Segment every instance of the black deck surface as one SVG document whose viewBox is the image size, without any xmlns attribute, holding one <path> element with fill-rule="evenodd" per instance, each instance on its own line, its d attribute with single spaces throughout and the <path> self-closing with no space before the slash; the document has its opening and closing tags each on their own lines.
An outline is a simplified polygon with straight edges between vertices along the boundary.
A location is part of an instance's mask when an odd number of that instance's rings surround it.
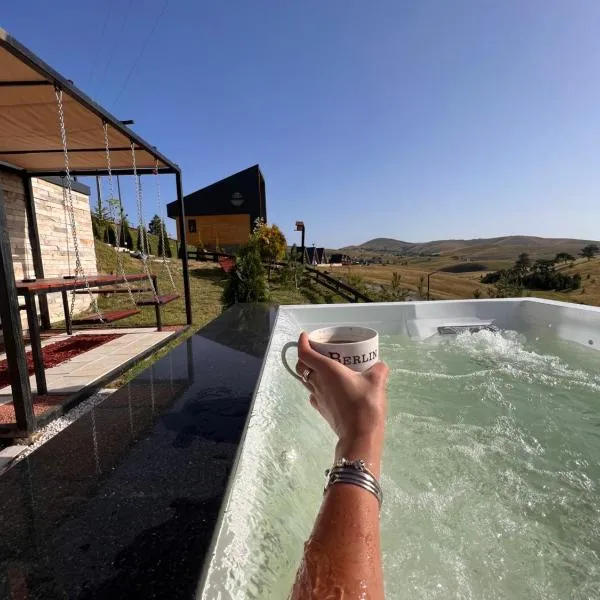
<svg viewBox="0 0 600 600">
<path fill-rule="evenodd" d="M 94 599 L 148 598 L 189 599 L 194 597 L 269 338 L 275 310 L 267 306 L 236 306 L 218 318 L 0 477 L 0 598 L 33 599 L 73 598 Z"/>
</svg>

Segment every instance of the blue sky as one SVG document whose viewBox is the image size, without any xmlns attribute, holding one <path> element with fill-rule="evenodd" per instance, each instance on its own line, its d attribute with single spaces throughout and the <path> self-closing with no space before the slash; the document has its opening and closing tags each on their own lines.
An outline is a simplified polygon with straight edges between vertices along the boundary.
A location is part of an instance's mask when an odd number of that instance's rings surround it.
<svg viewBox="0 0 600 600">
<path fill-rule="evenodd" d="M 308 243 L 336 247 L 382 236 L 414 241 L 520 234 L 600 239 L 600 2 L 596 0 L 378 0 L 369 3 L 362 0 L 219 0 L 191 2 L 184 0 L 56 0 L 52 1 L 8 2 L 0 17 L 0 25 L 121 119 L 134 118 L 136 131 L 183 167 L 185 193 L 259 162 L 267 182 L 268 216 L 295 242 L 294 220 L 305 220 Z M 129 213 L 135 215 L 133 187 L 125 184 Z M 163 178 L 163 198 L 174 197 L 174 183 Z M 147 193 L 147 221 L 155 211 L 155 200 Z"/>
</svg>

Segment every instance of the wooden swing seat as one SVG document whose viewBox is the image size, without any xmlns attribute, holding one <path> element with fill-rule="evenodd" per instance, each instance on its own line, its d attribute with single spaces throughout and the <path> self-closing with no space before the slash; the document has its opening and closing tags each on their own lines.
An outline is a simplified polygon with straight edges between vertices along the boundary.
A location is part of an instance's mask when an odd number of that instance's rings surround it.
<svg viewBox="0 0 600 600">
<path fill-rule="evenodd" d="M 169 295 L 159 295 L 156 299 L 152 297 L 141 299 L 136 302 L 136 306 L 149 306 L 156 305 L 154 306 L 164 305 L 169 303 L 175 300 L 180 298 L 180 294 L 171 294 Z"/>
<path fill-rule="evenodd" d="M 128 309 L 124 310 L 120 310 L 106 311 L 102 313 L 102 318 L 97 314 L 84 315 L 73 318 L 72 323 L 76 325 L 89 325 L 96 324 L 111 323 L 140 313 L 141 311 L 137 309 Z"/>
<path fill-rule="evenodd" d="M 90 291 L 95 294 L 105 295 L 125 293 L 128 293 L 128 289 L 119 287 L 106 287 L 104 288 L 91 289 Z M 132 288 L 131 291 L 133 293 L 144 293 L 151 292 L 153 288 Z M 76 290 L 75 293 L 83 295 L 89 293 L 85 290 Z"/>
</svg>

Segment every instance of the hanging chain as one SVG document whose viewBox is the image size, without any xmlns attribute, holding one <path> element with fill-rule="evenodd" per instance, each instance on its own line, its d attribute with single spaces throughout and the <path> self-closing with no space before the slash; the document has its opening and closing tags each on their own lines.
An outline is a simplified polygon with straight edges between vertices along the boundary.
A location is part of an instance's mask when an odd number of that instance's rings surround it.
<svg viewBox="0 0 600 600">
<path fill-rule="evenodd" d="M 148 265 L 148 256 L 147 249 L 148 249 L 146 233 L 144 223 L 142 188 L 140 178 L 137 173 L 135 150 L 135 146 L 133 142 L 131 142 L 133 172 L 136 189 L 136 200 L 138 216 L 138 221 L 139 225 L 138 234 L 141 238 L 142 255 L 141 258 L 146 276 L 150 284 L 151 290 L 153 294 L 154 300 L 158 305 L 159 301 L 157 293 Z"/>
<path fill-rule="evenodd" d="M 161 202 L 161 195 L 160 182 L 158 170 L 158 160 L 157 158 L 154 173 L 156 184 L 157 212 L 161 220 L 160 235 L 160 242 L 162 251 L 161 256 L 163 268 L 167 273 L 173 290 L 176 294 L 178 292 L 169 264 L 166 257 L 166 245 L 165 232 L 166 226 L 164 218 L 164 211 Z"/>
<path fill-rule="evenodd" d="M 61 177 L 63 204 L 65 219 L 66 235 L 67 253 L 68 275 L 71 276 L 70 246 L 69 242 L 68 221 L 67 201 L 66 190 L 65 184 L 64 177 Z"/>
<path fill-rule="evenodd" d="M 109 192 L 110 196 L 109 201 L 109 209 L 111 212 L 111 217 L 117 224 L 116 234 L 117 244 L 115 248 L 117 263 L 117 274 L 121 276 L 126 286 L 129 297 L 133 306 L 137 305 L 129 282 L 126 275 L 123 260 L 122 254 L 120 250 L 121 244 L 121 238 L 123 229 L 122 224 L 122 206 L 120 207 L 121 213 L 117 221 L 115 212 L 114 201 L 115 197 L 111 163 L 111 159 L 108 132 L 108 123 L 103 121 L 103 128 L 108 178 Z"/>
<path fill-rule="evenodd" d="M 63 149 L 65 165 L 65 175 L 67 186 L 67 192 L 65 196 L 67 201 L 66 208 L 70 218 L 71 230 L 75 255 L 75 282 L 79 276 L 83 281 L 92 303 L 93 308 L 101 322 L 104 322 L 102 314 L 98 306 L 97 300 L 90 288 L 89 282 L 81 261 L 78 239 L 72 192 L 72 179 L 70 173 L 70 169 L 66 129 L 64 120 L 63 99 L 63 91 L 59 88 L 55 86 L 55 92 L 57 103 L 61 138 Z M 76 297 L 75 288 L 72 291 L 69 319 L 72 320 L 75 304 Z"/>
</svg>

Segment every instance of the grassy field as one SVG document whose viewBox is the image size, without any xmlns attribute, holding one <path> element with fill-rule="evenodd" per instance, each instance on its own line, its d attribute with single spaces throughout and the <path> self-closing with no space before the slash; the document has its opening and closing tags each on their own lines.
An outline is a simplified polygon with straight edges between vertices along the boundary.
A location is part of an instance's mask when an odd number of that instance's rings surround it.
<svg viewBox="0 0 600 600">
<path fill-rule="evenodd" d="M 407 259 L 407 264 L 354 266 L 329 269 L 330 274 L 342 276 L 352 273 L 359 275 L 366 283 L 390 284 L 394 271 L 401 275 L 401 286 L 414 294 L 418 291 L 420 277 L 424 277 L 423 296 L 427 292 L 427 274 L 458 263 L 449 256 L 439 257 Z M 600 258 L 589 260 L 579 258 L 572 267 L 563 264 L 556 269 L 572 275 L 579 273 L 583 279 L 581 289 L 565 292 L 525 291 L 529 296 L 600 306 Z M 483 298 L 487 298 L 491 286 L 479 283 L 480 277 L 485 274 L 485 270 L 461 274 L 438 272 L 430 276 L 431 298 L 437 300 L 473 298 L 477 289 Z M 512 266 L 513 260 L 498 260 L 496 261 L 485 261 L 489 271 Z"/>
</svg>

